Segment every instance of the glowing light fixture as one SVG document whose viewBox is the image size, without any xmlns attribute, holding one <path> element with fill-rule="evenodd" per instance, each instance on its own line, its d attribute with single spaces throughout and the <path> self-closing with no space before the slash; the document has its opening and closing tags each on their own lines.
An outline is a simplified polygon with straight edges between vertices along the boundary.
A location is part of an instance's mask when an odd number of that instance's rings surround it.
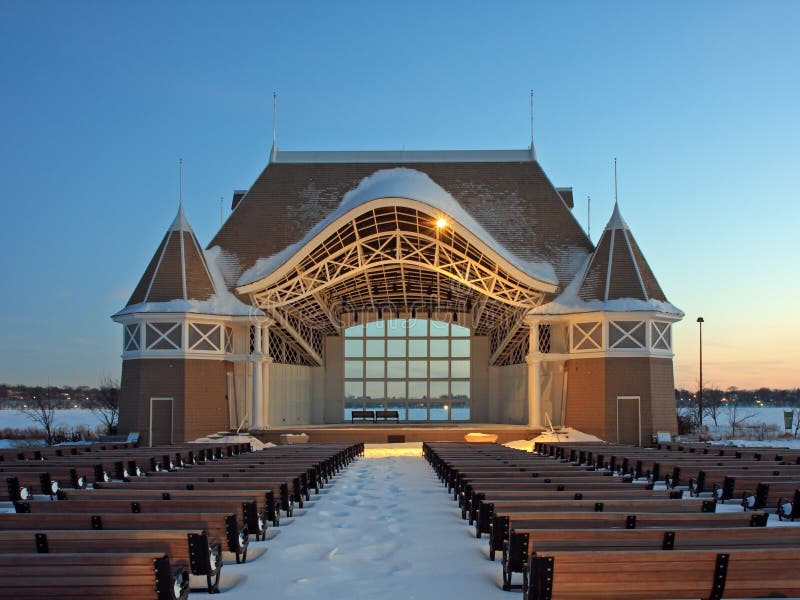
<svg viewBox="0 0 800 600">
<path fill-rule="evenodd" d="M 437 228 L 441 229 L 447 226 L 447 222 L 445 218 L 441 217 L 437 219 L 436 224 Z"/>
</svg>

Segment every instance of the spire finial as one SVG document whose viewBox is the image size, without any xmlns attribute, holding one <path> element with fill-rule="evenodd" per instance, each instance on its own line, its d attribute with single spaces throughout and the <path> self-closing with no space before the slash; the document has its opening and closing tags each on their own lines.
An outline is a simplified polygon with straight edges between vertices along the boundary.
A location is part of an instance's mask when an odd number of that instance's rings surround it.
<svg viewBox="0 0 800 600">
<path fill-rule="evenodd" d="M 536 151 L 534 141 L 534 99 L 533 90 L 530 90 L 530 130 L 531 138 L 530 147 L 533 159 L 537 161 Z"/>
<path fill-rule="evenodd" d="M 591 196 L 587 194 L 587 217 L 588 235 L 590 242 L 591 240 Z"/>
<path fill-rule="evenodd" d="M 183 161 L 181 157 L 179 160 L 179 209 L 182 210 L 182 171 Z"/>
<path fill-rule="evenodd" d="M 272 131 L 272 140 L 271 159 L 274 160 L 276 156 L 277 149 L 276 142 L 276 129 L 277 107 L 277 91 L 273 91 L 273 108 Z"/>
<path fill-rule="evenodd" d="M 614 191 L 615 207 L 617 206 L 618 202 L 618 195 L 617 172 L 617 159 L 615 156 L 614 161 Z"/>
</svg>

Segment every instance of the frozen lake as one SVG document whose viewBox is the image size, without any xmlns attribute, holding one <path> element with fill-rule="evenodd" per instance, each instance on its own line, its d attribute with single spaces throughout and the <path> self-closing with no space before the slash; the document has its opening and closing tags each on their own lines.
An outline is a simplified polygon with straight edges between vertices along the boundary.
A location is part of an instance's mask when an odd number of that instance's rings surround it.
<svg viewBox="0 0 800 600">
<path fill-rule="evenodd" d="M 64 427 L 69 428 L 73 428 L 81 426 L 86 426 L 90 428 L 95 428 L 103 425 L 102 421 L 89 409 L 60 409 L 55 411 L 54 424 L 57 428 Z M 23 429 L 31 427 L 38 427 L 38 424 L 25 414 L 16 410 L 0 409 L 0 429 L 6 428 Z"/>
</svg>

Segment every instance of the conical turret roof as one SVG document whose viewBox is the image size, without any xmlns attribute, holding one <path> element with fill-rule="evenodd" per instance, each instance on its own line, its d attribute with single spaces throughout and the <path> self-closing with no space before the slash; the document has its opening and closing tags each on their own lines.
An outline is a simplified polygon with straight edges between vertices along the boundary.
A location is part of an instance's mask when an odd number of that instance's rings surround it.
<svg viewBox="0 0 800 600">
<path fill-rule="evenodd" d="M 186 218 L 181 205 L 173 222 L 163 238 L 158 248 L 128 302 L 127 306 L 144 303 L 168 302 L 174 300 L 208 300 L 215 292 L 214 284 L 203 252 Z"/>
<path fill-rule="evenodd" d="M 586 270 L 578 292 L 579 297 L 585 301 L 598 300 L 605 301 L 631 298 L 646 301 L 650 300 L 667 301 L 665 296 L 628 226 L 623 219 L 616 201 L 613 212 Z"/>
</svg>

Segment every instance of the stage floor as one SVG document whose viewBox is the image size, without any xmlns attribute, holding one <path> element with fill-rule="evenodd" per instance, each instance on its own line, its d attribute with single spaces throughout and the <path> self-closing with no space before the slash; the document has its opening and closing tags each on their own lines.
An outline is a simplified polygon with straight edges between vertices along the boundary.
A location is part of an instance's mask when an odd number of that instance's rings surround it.
<svg viewBox="0 0 800 600">
<path fill-rule="evenodd" d="M 464 441 L 464 435 L 475 432 L 490 434 L 497 434 L 497 443 L 505 443 L 513 440 L 530 439 L 541 433 L 542 429 L 519 425 L 475 423 L 463 424 L 440 424 L 436 423 L 411 425 L 384 423 L 344 423 L 340 424 L 310 425 L 273 428 L 251 432 L 252 435 L 265 442 L 280 444 L 282 434 L 294 434 L 307 433 L 310 442 L 327 443 L 392 443 L 436 441 Z"/>
</svg>

